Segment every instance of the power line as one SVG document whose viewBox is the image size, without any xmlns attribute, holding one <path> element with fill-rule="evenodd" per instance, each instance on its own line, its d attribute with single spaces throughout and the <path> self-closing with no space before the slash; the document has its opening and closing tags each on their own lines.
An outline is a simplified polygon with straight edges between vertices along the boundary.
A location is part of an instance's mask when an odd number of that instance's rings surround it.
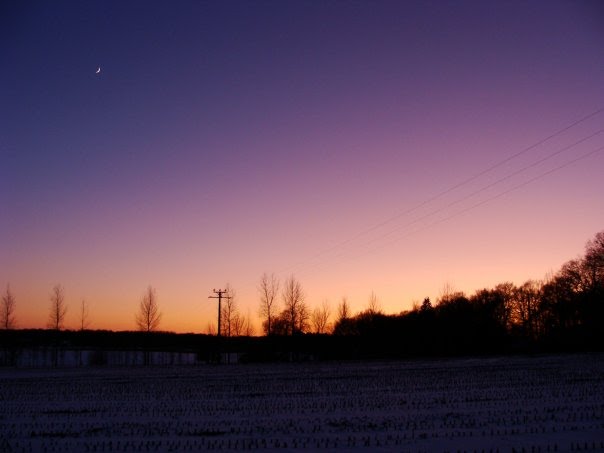
<svg viewBox="0 0 604 453">
<path fill-rule="evenodd" d="M 350 260 L 357 259 L 361 257 L 375 252 L 400 241 L 413 235 L 424 231 L 428 229 L 457 217 L 488 203 L 512 192 L 520 189 L 534 182 L 563 169 L 577 162 L 587 158 L 603 150 L 604 150 L 604 145 L 597 148 L 536 176 L 525 181 L 479 202 L 475 204 L 422 227 L 418 229 L 407 233 L 370 250 L 362 252 L 345 260 Z M 314 267 L 327 264 L 328 260 L 325 261 Z"/>
<path fill-rule="evenodd" d="M 351 237 L 321 251 L 303 261 L 283 269 L 280 273 L 302 267 L 335 250 L 340 249 L 362 237 L 390 223 L 423 207 L 468 184 L 473 181 L 535 148 L 560 135 L 604 111 L 604 106 L 586 115 L 540 140 L 465 179 L 421 202 L 358 233 Z M 549 159 L 603 132 L 604 128 L 594 133 L 545 157 L 502 178 L 464 197 L 407 224 L 397 228 L 375 239 L 369 241 L 369 244 L 405 227 L 424 219 L 465 200 L 493 186 Z"/>
<path fill-rule="evenodd" d="M 445 218 L 431 224 L 428 226 L 430 227 L 449 220 L 501 197 L 526 186 L 532 183 L 569 166 L 577 162 L 587 158 L 603 150 L 604 150 L 604 146 L 595 149 L 569 161 L 521 183 L 498 194 L 484 200 Z"/>
<path fill-rule="evenodd" d="M 461 181 L 429 198 L 370 227 L 363 230 L 351 237 L 325 249 L 319 252 L 307 259 L 284 269 L 278 273 L 283 273 L 298 268 L 305 263 L 311 262 L 335 250 L 339 249 L 360 238 L 390 223 L 423 207 L 437 200 L 459 188 L 464 186 L 484 175 L 496 169 L 531 150 L 564 133 L 576 126 L 599 114 L 604 111 L 604 107 L 601 107 L 542 139 L 532 144 L 477 173 Z M 599 131 L 591 136 L 596 135 L 603 131 Z M 566 149 L 558 151 L 561 152 Z"/>
<path fill-rule="evenodd" d="M 462 197 L 447 204 L 446 205 L 405 224 L 392 229 L 388 232 L 381 235 L 368 241 L 363 245 L 367 245 L 378 241 L 408 226 L 412 225 L 447 209 L 471 198 L 509 179 L 522 173 L 531 168 L 535 167 L 552 158 L 604 132 L 604 129 L 601 129 L 596 132 L 558 150 L 532 163 L 510 173 L 505 176 L 474 191 L 469 194 Z"/>
</svg>

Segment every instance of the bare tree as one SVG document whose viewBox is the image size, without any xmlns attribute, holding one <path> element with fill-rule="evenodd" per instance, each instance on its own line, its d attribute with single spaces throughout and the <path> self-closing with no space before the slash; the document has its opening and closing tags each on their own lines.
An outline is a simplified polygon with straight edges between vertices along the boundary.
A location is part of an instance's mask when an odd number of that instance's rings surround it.
<svg viewBox="0 0 604 453">
<path fill-rule="evenodd" d="M 586 276 L 584 270 L 585 267 L 583 261 L 579 259 L 573 259 L 563 264 L 563 265 L 559 273 L 568 283 L 572 290 L 577 293 L 589 290 L 590 284 L 589 280 Z"/>
<path fill-rule="evenodd" d="M 209 335 L 215 336 L 217 333 L 216 325 L 212 322 L 208 322 L 206 329 L 206 333 Z"/>
<path fill-rule="evenodd" d="M 232 331 L 239 316 L 237 312 L 236 293 L 229 283 L 225 288 L 227 297 L 224 300 L 221 309 L 221 334 L 224 336 L 229 337 L 233 335 L 238 335 Z"/>
<path fill-rule="evenodd" d="M 260 285 L 258 288 L 260 295 L 260 308 L 259 312 L 261 317 L 265 320 L 265 331 L 266 335 L 270 335 L 272 332 L 272 323 L 276 310 L 276 303 L 279 286 L 279 282 L 273 273 L 269 277 L 268 273 L 264 273 L 261 278 Z"/>
<path fill-rule="evenodd" d="M 446 304 L 462 297 L 466 297 L 464 293 L 456 290 L 454 285 L 450 282 L 446 281 L 443 285 L 441 289 L 439 297 L 437 299 L 437 305 Z"/>
<path fill-rule="evenodd" d="M 349 318 L 350 316 L 350 310 L 348 301 L 346 297 L 343 297 L 339 305 L 338 306 L 338 316 L 337 323 L 338 323 Z"/>
<path fill-rule="evenodd" d="M 521 327 L 528 338 L 534 338 L 538 332 L 538 326 L 539 322 L 538 315 L 538 306 L 542 287 L 541 283 L 534 280 L 529 280 L 516 289 L 512 306 L 511 315 L 513 322 Z"/>
<path fill-rule="evenodd" d="M 329 304 L 327 300 L 325 300 L 320 307 L 315 308 L 312 313 L 311 320 L 314 332 L 319 334 L 328 333 L 329 327 L 329 318 L 331 314 L 331 310 Z"/>
<path fill-rule="evenodd" d="M 250 336 L 254 333 L 250 322 L 249 314 L 248 312 L 248 316 L 243 315 L 237 311 L 233 318 L 231 331 L 233 336 Z"/>
<path fill-rule="evenodd" d="M 89 315 L 89 308 L 87 303 L 84 299 L 81 301 L 80 314 L 80 330 L 83 330 L 82 331 L 86 329 L 90 326 Z"/>
<path fill-rule="evenodd" d="M 308 318 L 308 311 L 304 302 L 305 297 L 300 282 L 299 283 L 292 274 L 285 282 L 282 294 L 283 303 L 285 307 L 282 316 L 287 324 L 287 329 L 289 334 L 292 335 L 297 332 L 301 332 L 303 331 Z"/>
<path fill-rule="evenodd" d="M 242 335 L 243 330 L 243 326 L 245 322 L 245 317 L 241 315 L 237 312 L 236 311 L 232 318 L 231 323 L 231 327 L 230 331 L 231 335 L 237 337 Z"/>
<path fill-rule="evenodd" d="M 54 286 L 50 296 L 51 303 L 49 317 L 48 328 L 56 330 L 61 330 L 63 327 L 65 318 L 67 311 L 67 307 L 64 300 L 64 288 L 59 284 Z"/>
<path fill-rule="evenodd" d="M 136 316 L 136 324 L 139 330 L 147 332 L 151 332 L 157 330 L 161 320 L 162 314 L 159 310 L 156 293 L 155 289 L 149 286 L 142 297 L 139 306 L 139 311 Z"/>
<path fill-rule="evenodd" d="M 372 291 L 369 298 L 368 303 L 367 313 L 372 314 L 376 314 L 381 313 L 381 310 L 380 305 L 378 299 L 374 291 Z"/>
<path fill-rule="evenodd" d="M 585 256 L 583 260 L 583 264 L 585 279 L 588 283 L 589 290 L 593 290 L 604 283 L 604 230 L 595 235 L 594 239 L 588 241 L 585 248 Z"/>
<path fill-rule="evenodd" d="M 12 329 L 16 326 L 15 316 L 14 312 L 15 312 L 16 303 L 15 298 L 12 293 L 8 284 L 6 290 L 6 291 L 2 297 L 2 304 L 0 318 L 0 327 L 7 330 Z"/>
<path fill-rule="evenodd" d="M 462 291 L 457 291 L 452 283 L 446 282 L 442 287 L 440 296 L 437 299 L 437 305 L 446 305 L 460 299 L 461 298 L 465 298 L 465 293 Z"/>
<path fill-rule="evenodd" d="M 309 325 L 311 316 L 311 312 L 309 308 L 303 301 L 299 306 L 299 310 L 296 325 L 296 332 L 300 333 L 304 333 L 309 329 Z"/>
<path fill-rule="evenodd" d="M 503 306 L 498 308 L 500 309 L 497 312 L 498 322 L 503 326 L 507 328 L 511 327 L 511 316 L 513 303 L 515 296 L 517 290 L 514 284 L 510 282 L 499 283 L 495 288 L 494 291 L 498 293 L 501 298 L 503 302 Z"/>
</svg>

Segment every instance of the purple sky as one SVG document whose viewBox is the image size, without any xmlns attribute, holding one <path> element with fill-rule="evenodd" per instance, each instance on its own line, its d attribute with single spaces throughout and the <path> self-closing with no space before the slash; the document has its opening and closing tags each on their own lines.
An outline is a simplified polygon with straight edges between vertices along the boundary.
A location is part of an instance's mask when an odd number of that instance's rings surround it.
<svg viewBox="0 0 604 453">
<path fill-rule="evenodd" d="M 604 107 L 604 8 L 601 2 L 223 1 L 210 2 L 8 1 L 0 6 L 0 283 L 9 284 L 17 299 L 19 327 L 45 327 L 52 285 L 63 284 L 70 309 L 67 326 L 76 327 L 79 301 L 88 301 L 93 328 L 132 329 L 139 299 L 149 283 L 157 289 L 165 330 L 204 332 L 216 313 L 210 290 L 229 284 L 236 290 L 240 310 L 257 322 L 257 285 L 262 272 L 275 272 L 282 280 L 292 273 L 301 281 L 311 308 L 328 299 L 333 308 L 346 295 L 355 311 L 363 309 L 373 290 L 385 312 L 397 313 L 428 296 L 435 300 L 445 282 L 469 293 L 502 282 L 540 278 L 582 252 L 584 243 L 604 227 L 604 150 L 586 155 L 604 145 L 604 112 L 593 115 L 536 147 L 526 149 Z M 520 155 L 481 175 L 482 171 L 524 150 Z M 450 191 L 454 186 L 480 173 L 478 177 Z"/>
</svg>

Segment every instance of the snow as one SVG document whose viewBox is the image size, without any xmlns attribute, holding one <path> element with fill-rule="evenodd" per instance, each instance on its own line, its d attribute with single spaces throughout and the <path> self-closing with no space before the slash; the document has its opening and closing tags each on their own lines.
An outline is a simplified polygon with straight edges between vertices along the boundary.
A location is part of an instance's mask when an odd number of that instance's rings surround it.
<svg viewBox="0 0 604 453">
<path fill-rule="evenodd" d="M 168 451 L 276 449 L 403 451 L 604 451 L 604 355 L 586 355 L 351 363 L 327 363 L 200 366 L 33 369 L 0 369 L 0 451 Z"/>
</svg>

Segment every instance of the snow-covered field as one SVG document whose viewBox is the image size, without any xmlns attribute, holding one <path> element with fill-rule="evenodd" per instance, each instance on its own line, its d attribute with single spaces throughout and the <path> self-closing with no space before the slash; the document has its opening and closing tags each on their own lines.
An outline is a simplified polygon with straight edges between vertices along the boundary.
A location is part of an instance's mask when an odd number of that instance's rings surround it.
<svg viewBox="0 0 604 453">
<path fill-rule="evenodd" d="M 0 369 L 0 451 L 171 451 L 276 449 L 418 451 L 593 451 L 604 450 L 604 355 L 409 361 L 375 363 L 327 363 L 256 365 L 47 369 Z"/>
</svg>

